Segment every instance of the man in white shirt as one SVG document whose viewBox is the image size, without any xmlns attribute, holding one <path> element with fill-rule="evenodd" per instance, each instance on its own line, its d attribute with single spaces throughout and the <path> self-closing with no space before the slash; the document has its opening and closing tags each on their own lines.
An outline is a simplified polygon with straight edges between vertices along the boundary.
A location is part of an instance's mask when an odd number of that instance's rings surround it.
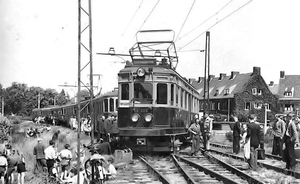
<svg viewBox="0 0 300 184">
<path fill-rule="evenodd" d="M 50 174 L 50 169 L 52 168 L 54 164 L 56 159 L 57 159 L 57 154 L 55 148 L 54 150 L 55 142 L 52 140 L 49 141 L 49 146 L 44 150 L 45 154 L 46 163 L 47 165 L 48 171 Z"/>
<path fill-rule="evenodd" d="M 72 154 L 70 150 L 69 151 L 70 146 L 69 144 L 65 144 L 65 149 L 62 150 L 59 154 L 59 155 L 61 162 L 62 171 L 61 175 L 61 179 L 63 179 L 68 175 L 68 171 L 70 167 L 70 162 L 72 158 Z"/>
</svg>

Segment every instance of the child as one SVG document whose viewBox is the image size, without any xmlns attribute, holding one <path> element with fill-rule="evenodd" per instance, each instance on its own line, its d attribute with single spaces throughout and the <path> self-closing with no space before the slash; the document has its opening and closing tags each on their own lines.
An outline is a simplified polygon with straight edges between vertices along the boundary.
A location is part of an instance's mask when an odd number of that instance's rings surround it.
<svg viewBox="0 0 300 184">
<path fill-rule="evenodd" d="M 249 135 L 247 138 L 247 136 L 249 133 L 249 131 L 247 127 L 247 124 L 243 124 L 242 127 L 242 138 L 241 143 L 244 150 L 244 156 L 246 160 L 250 159 L 250 139 Z"/>
<path fill-rule="evenodd" d="M 21 153 L 20 156 L 21 158 L 17 166 L 18 178 L 18 184 L 24 184 L 25 172 L 26 172 L 25 159 L 24 155 Z"/>
<path fill-rule="evenodd" d="M 114 160 L 115 159 L 111 157 L 107 160 L 108 164 L 108 165 L 106 169 L 104 169 L 105 178 L 108 180 L 109 179 L 115 179 L 117 174 L 117 172 L 113 164 Z"/>
</svg>

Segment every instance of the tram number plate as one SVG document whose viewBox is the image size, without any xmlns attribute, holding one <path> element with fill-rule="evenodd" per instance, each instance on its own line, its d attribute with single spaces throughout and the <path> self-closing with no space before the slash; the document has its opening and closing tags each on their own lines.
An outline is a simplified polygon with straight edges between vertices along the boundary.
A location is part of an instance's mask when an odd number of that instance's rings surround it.
<svg viewBox="0 0 300 184">
<path fill-rule="evenodd" d="M 146 139 L 144 138 L 137 138 L 137 145 L 146 145 Z"/>
</svg>

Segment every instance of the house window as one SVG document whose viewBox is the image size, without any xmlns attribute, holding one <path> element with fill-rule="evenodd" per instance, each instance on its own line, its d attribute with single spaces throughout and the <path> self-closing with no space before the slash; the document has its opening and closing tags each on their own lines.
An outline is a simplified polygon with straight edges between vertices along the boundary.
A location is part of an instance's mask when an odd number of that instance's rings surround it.
<svg viewBox="0 0 300 184">
<path fill-rule="evenodd" d="M 250 102 L 246 102 L 245 105 L 245 110 L 250 110 L 250 106 L 251 106 Z"/>
<path fill-rule="evenodd" d="M 266 103 L 265 106 L 266 110 L 269 111 L 270 111 L 270 104 Z"/>
<path fill-rule="evenodd" d="M 256 102 L 254 104 L 254 108 L 257 109 L 261 109 L 262 107 L 262 103 Z"/>
<path fill-rule="evenodd" d="M 292 104 L 285 104 L 284 109 L 286 111 L 293 111 L 294 109 L 294 105 Z"/>
<path fill-rule="evenodd" d="M 285 97 L 292 97 L 293 96 L 291 91 L 286 91 L 284 94 Z"/>
<path fill-rule="evenodd" d="M 257 94 L 257 88 L 252 88 L 252 94 L 255 95 Z"/>
<path fill-rule="evenodd" d="M 211 110 L 215 110 L 215 104 L 216 106 L 215 102 L 212 102 L 211 105 Z"/>
<path fill-rule="evenodd" d="M 227 95 L 229 94 L 229 88 L 225 89 L 225 90 L 224 94 Z"/>
<path fill-rule="evenodd" d="M 214 95 L 215 96 L 217 96 L 219 94 L 219 90 L 217 88 Z"/>
<path fill-rule="evenodd" d="M 258 89 L 257 92 L 258 95 L 262 95 L 262 90 L 260 89 Z"/>
</svg>

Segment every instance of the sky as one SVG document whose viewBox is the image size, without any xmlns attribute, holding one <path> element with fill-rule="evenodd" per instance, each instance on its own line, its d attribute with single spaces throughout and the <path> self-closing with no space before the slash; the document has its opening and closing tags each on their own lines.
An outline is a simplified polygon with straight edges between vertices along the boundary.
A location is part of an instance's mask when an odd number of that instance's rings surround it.
<svg viewBox="0 0 300 184">
<path fill-rule="evenodd" d="M 179 61 L 176 71 L 186 78 L 197 78 L 204 75 L 204 53 L 199 51 L 205 49 L 205 32 L 210 30 L 210 74 L 217 76 L 222 72 L 230 76 L 231 71 L 238 71 L 242 73 L 251 73 L 254 66 L 261 68 L 261 73 L 267 84 L 271 81 L 278 83 L 281 70 L 287 75 L 300 75 L 300 58 L 299 49 L 300 40 L 299 11 L 300 1 L 296 0 L 149 0 L 92 0 L 93 73 L 102 77 L 94 77 L 94 84 L 99 86 L 96 92 L 102 87 L 102 93 L 112 90 L 117 84 L 117 74 L 124 66 L 123 61 L 130 58 L 111 56 L 104 56 L 96 53 L 106 53 L 110 47 L 114 47 L 116 52 L 120 54 L 128 54 L 128 50 L 134 45 L 136 32 L 140 30 L 163 29 L 172 29 L 175 33 L 175 43 L 178 53 Z M 72 96 L 77 89 L 73 87 L 64 87 L 60 85 L 77 85 L 78 67 L 78 1 L 70 0 L 0 0 L 0 84 L 7 88 L 14 82 L 24 83 L 30 86 L 36 86 L 55 89 L 59 92 L 64 89 Z M 81 71 L 82 83 L 89 83 L 89 66 Z M 89 55 L 82 46 L 81 66 L 84 66 L 89 60 Z M 88 32 L 83 32 L 81 41 L 88 47 Z M 88 23 L 88 17 L 82 12 L 82 30 Z M 83 8 L 87 9 L 87 0 L 81 0 Z"/>
</svg>

